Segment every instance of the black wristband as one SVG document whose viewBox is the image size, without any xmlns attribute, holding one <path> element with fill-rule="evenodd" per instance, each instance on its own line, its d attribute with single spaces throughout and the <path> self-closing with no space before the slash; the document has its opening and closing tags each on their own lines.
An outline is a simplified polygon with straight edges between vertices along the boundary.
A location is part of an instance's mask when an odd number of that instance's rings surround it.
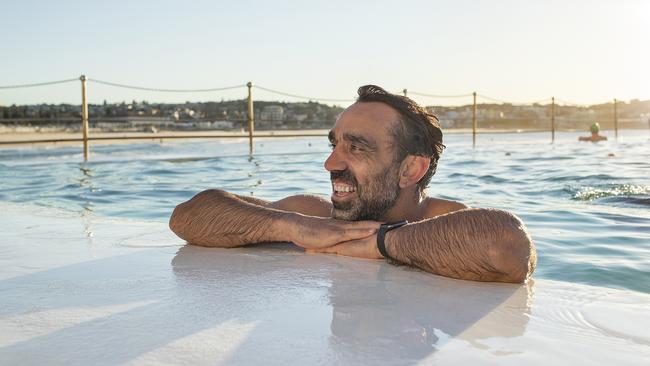
<svg viewBox="0 0 650 366">
<path fill-rule="evenodd" d="M 382 256 L 386 258 L 390 258 L 386 250 L 384 241 L 386 233 L 391 230 L 395 229 L 408 224 L 408 220 L 403 220 L 398 222 L 390 224 L 383 224 L 381 225 L 377 235 L 377 245 L 378 249 Z"/>
</svg>

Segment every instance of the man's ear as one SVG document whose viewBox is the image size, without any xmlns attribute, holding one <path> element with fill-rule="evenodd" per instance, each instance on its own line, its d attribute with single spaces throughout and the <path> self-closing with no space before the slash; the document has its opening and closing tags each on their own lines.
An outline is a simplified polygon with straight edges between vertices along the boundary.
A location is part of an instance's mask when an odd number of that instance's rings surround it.
<svg viewBox="0 0 650 366">
<path fill-rule="evenodd" d="M 400 188 L 404 188 L 415 185 L 427 172 L 430 164 L 431 159 L 427 157 L 418 156 L 412 155 L 408 155 L 405 159 L 402 164 L 399 184 Z"/>
</svg>

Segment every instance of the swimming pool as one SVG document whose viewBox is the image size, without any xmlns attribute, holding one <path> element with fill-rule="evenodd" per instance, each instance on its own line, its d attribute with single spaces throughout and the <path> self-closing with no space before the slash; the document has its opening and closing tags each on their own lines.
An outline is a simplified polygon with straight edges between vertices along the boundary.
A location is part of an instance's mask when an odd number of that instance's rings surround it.
<svg viewBox="0 0 650 366">
<path fill-rule="evenodd" d="M 526 222 L 538 247 L 539 262 L 535 277 L 621 288 L 650 293 L 650 142 L 647 131 L 619 131 L 619 140 L 597 143 L 577 143 L 578 133 L 560 133 L 552 145 L 548 133 L 478 135 L 477 148 L 472 148 L 470 134 L 450 134 L 445 136 L 446 149 L 429 189 L 430 195 L 461 201 L 471 206 L 500 208 L 514 212 Z M 272 200 L 299 193 L 306 193 L 330 196 L 329 176 L 321 165 L 329 152 L 327 138 L 256 139 L 254 155 L 249 156 L 247 140 L 222 140 L 100 145 L 91 146 L 92 161 L 83 164 L 79 147 L 69 146 L 12 147 L 0 149 L 0 201 L 29 203 L 60 208 L 81 214 L 166 221 L 175 205 L 208 188 L 221 188 L 240 194 L 250 194 Z"/>
</svg>

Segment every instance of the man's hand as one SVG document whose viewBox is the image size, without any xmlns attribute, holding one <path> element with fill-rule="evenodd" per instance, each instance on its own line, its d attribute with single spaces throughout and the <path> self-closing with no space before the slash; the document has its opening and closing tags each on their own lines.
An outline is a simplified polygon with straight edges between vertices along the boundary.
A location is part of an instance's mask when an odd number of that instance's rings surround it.
<svg viewBox="0 0 650 366">
<path fill-rule="evenodd" d="M 366 239 L 372 237 L 376 239 L 376 235 L 381 223 L 373 221 L 348 221 L 325 218 L 314 217 L 301 215 L 292 223 L 287 226 L 290 232 L 290 240 L 297 245 L 307 249 L 321 249 L 336 246 L 341 243 Z"/>
<path fill-rule="evenodd" d="M 537 258 L 534 245 L 522 221 L 512 214 L 501 210 L 485 209 L 464 209 L 406 225 L 387 233 L 385 239 L 386 250 L 391 259 L 398 262 L 417 267 L 428 272 L 448 277 L 468 280 L 522 283 L 529 277 L 535 268 Z M 318 248 L 308 251 L 373 259 L 382 258 L 377 247 L 376 240 L 377 234 L 365 238 L 353 240 L 325 248 Z"/>
<path fill-rule="evenodd" d="M 370 259 L 382 259 L 384 258 L 379 251 L 377 247 L 377 236 L 376 233 L 364 238 L 345 242 L 329 247 L 317 249 L 307 249 L 306 251 L 310 253 L 324 253 L 337 254 L 346 256 Z"/>
</svg>

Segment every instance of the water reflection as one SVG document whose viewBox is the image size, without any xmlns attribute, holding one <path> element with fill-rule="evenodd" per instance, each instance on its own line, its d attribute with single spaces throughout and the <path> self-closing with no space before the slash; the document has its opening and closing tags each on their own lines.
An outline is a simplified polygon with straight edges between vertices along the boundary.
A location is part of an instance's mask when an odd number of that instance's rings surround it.
<svg viewBox="0 0 650 366">
<path fill-rule="evenodd" d="M 332 335 L 330 345 L 349 357 L 358 358 L 357 354 L 361 349 L 379 360 L 388 358 L 417 361 L 438 350 L 452 339 L 461 339 L 478 348 L 487 348 L 480 340 L 492 337 L 517 337 L 523 335 L 530 313 L 531 285 L 516 285 L 485 283 L 476 283 L 447 279 L 404 268 L 396 268 L 385 265 L 377 267 L 377 272 L 355 270 L 355 263 L 349 263 L 332 272 L 332 285 L 329 292 L 333 314 L 331 326 Z"/>
<path fill-rule="evenodd" d="M 230 250 L 185 246 L 178 251 L 172 263 L 181 294 L 195 308 L 209 306 L 240 320 L 259 324 L 229 362 L 245 361 L 247 353 L 260 354 L 266 346 L 262 340 L 271 338 L 290 343 L 298 341 L 317 351 L 319 360 L 328 359 L 343 364 L 401 363 L 411 364 L 420 361 L 443 347 L 451 340 L 462 341 L 481 349 L 490 349 L 482 340 L 493 337 L 508 338 L 522 336 L 528 323 L 532 299 L 531 286 L 482 283 L 452 280 L 380 262 L 321 255 L 307 255 L 294 247 L 279 244 L 274 247 L 260 246 Z"/>
<path fill-rule="evenodd" d="M 84 163 L 81 163 L 79 169 L 81 171 L 83 176 L 79 179 L 79 183 L 81 187 L 87 187 L 91 185 L 91 179 L 93 175 L 93 171 L 92 170 L 89 166 Z"/>
<path fill-rule="evenodd" d="M 81 216 L 84 226 L 84 233 L 88 240 L 89 245 L 93 245 L 93 225 L 92 221 L 93 215 L 93 206 L 88 193 L 93 192 L 95 188 L 94 188 L 92 179 L 93 177 L 93 171 L 87 163 L 80 163 L 79 170 L 83 175 L 78 179 L 79 185 L 82 189 L 80 193 L 80 197 L 82 201 L 81 206 L 82 207 Z"/>
</svg>

